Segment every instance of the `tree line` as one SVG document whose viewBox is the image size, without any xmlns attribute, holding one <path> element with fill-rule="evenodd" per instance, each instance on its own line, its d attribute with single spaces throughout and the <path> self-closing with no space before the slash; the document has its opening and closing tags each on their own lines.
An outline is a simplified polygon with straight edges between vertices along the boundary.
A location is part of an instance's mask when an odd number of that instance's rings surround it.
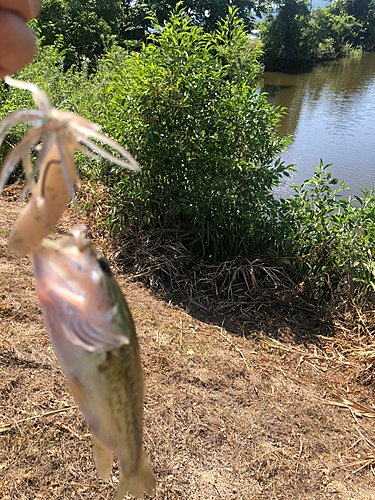
<svg viewBox="0 0 375 500">
<path fill-rule="evenodd" d="M 225 0 L 185 0 L 181 3 L 176 0 L 126 0 L 43 0 L 41 13 L 34 25 L 42 45 L 50 45 L 60 38 L 60 46 L 64 53 L 64 65 L 66 69 L 74 64 L 80 67 L 83 61 L 88 60 L 90 69 L 95 68 L 96 60 L 100 57 L 115 43 L 130 51 L 139 49 L 152 31 L 152 25 L 154 17 L 161 27 L 170 20 L 173 11 L 179 3 L 183 5 L 192 23 L 211 33 L 216 29 L 217 23 L 224 20 L 228 11 L 228 4 L 235 9 L 237 17 L 241 19 L 247 32 L 256 27 L 260 28 L 264 54 L 262 60 L 267 70 L 281 70 L 323 60 L 330 60 L 340 57 L 375 50 L 375 0 L 335 0 L 326 7 L 319 7 L 313 11 L 308 0 Z"/>
<path fill-rule="evenodd" d="M 144 42 L 152 30 L 155 18 L 161 27 L 170 20 L 173 11 L 180 2 L 176 0 L 112 0 L 43 0 L 42 5 L 42 10 L 34 25 L 43 45 L 52 45 L 59 36 L 65 59 L 65 66 L 69 67 L 73 64 L 81 65 L 82 60 L 88 59 L 93 67 L 96 60 L 115 42 L 119 45 L 130 50 L 139 49 L 141 42 Z M 206 0 L 184 0 L 183 5 L 192 22 L 207 32 L 211 32 L 215 29 L 217 21 L 222 21 L 228 13 L 228 4 L 231 4 L 248 29 L 252 26 L 255 14 L 261 16 L 268 11 L 270 0 Z"/>
<path fill-rule="evenodd" d="M 265 67 L 269 70 L 283 70 L 295 67 L 300 67 L 308 63 L 335 59 L 341 57 L 375 50 L 375 4 L 373 0 L 336 0 L 326 7 L 319 7 L 315 10 L 311 11 L 311 4 L 306 0 L 284 0 L 277 4 L 276 13 L 268 15 L 260 26 L 263 45 Z"/>
</svg>

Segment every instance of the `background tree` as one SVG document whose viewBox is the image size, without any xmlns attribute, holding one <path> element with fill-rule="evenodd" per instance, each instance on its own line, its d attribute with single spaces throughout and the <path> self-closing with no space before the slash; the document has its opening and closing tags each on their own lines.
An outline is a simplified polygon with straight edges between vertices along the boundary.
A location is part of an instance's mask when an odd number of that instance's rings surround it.
<svg viewBox="0 0 375 500">
<path fill-rule="evenodd" d="M 375 0 L 337 0 L 324 8 L 319 7 L 314 11 L 310 11 L 310 5 L 307 0 L 285 0 L 279 2 L 275 15 L 269 15 L 261 25 L 261 38 L 264 45 L 264 58 L 266 69 L 286 70 L 290 68 L 300 67 L 305 64 L 322 60 L 331 60 L 336 58 L 353 54 L 359 54 L 363 51 L 375 50 Z"/>
<path fill-rule="evenodd" d="M 352 45 L 361 45 L 365 51 L 370 51 L 375 49 L 375 4 L 374 0 L 335 0 L 329 7 L 329 11 L 335 16 L 350 19 L 352 26 L 350 30 L 346 30 L 346 41 Z"/>
<path fill-rule="evenodd" d="M 60 37 L 65 56 L 65 68 L 75 64 L 80 66 L 83 59 L 89 59 L 91 68 L 95 66 L 95 62 L 107 50 L 114 40 L 119 44 L 125 46 L 131 45 L 130 41 L 145 39 L 146 28 L 147 6 L 138 2 L 135 6 L 130 0 L 88 0 L 84 1 L 72 0 L 43 0 L 42 9 L 36 23 L 42 45 L 53 45 L 57 37 Z"/>
<path fill-rule="evenodd" d="M 119 46 L 134 48 L 137 41 L 145 41 L 152 24 L 150 13 L 155 14 L 160 26 L 164 25 L 170 18 L 172 12 L 178 3 L 185 7 L 191 18 L 191 22 L 202 27 L 206 31 L 214 31 L 217 22 L 225 18 L 228 11 L 228 3 L 237 9 L 237 16 L 242 19 L 247 28 L 251 27 L 255 16 L 266 12 L 271 0 L 186 0 L 182 2 L 177 0 L 73 0 L 43 0 L 41 13 L 36 22 L 41 37 L 43 45 L 52 45 L 60 35 L 65 51 L 65 62 L 66 68 L 74 63 L 79 65 L 83 58 L 87 58 L 91 61 L 91 65 L 95 65 L 96 59 L 102 55 L 114 39 Z"/>
<path fill-rule="evenodd" d="M 178 4 L 185 8 L 192 21 L 202 27 L 207 31 L 211 31 L 215 29 L 217 22 L 223 20 L 226 16 L 228 12 L 228 5 L 236 9 L 238 18 L 242 19 L 247 28 L 251 27 L 254 21 L 256 15 L 261 16 L 269 11 L 271 3 L 269 0 L 182 0 L 162 0 L 158 1 L 152 0 L 143 0 L 155 14 L 160 25 L 169 20 L 172 12 Z"/>
<path fill-rule="evenodd" d="M 267 69 L 286 69 L 291 66 L 300 65 L 311 59 L 312 46 L 310 32 L 310 10 L 308 0 L 286 0 L 278 4 L 276 16 L 270 14 L 262 24 L 261 29 L 261 36 L 264 47 L 264 58 Z"/>
<path fill-rule="evenodd" d="M 315 44 L 313 54 L 313 59 L 320 60 L 331 60 L 342 56 L 349 55 L 350 51 L 361 44 L 360 34 L 362 25 L 356 18 L 346 12 L 342 11 L 338 13 L 334 6 L 329 6 L 325 8 L 319 8 L 313 13 L 313 17 L 311 21 L 311 34 Z"/>
</svg>

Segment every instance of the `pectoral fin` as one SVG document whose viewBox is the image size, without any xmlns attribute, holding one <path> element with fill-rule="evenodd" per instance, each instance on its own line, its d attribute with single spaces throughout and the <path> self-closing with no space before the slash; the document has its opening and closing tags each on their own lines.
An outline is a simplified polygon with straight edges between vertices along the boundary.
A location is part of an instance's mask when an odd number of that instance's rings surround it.
<svg viewBox="0 0 375 500">
<path fill-rule="evenodd" d="M 107 325 L 97 324 L 93 321 L 89 321 L 85 318 L 77 317 L 72 314 L 63 318 L 63 329 L 68 340 L 73 344 L 89 352 L 107 352 L 118 349 L 124 345 L 128 345 L 130 341 L 128 337 L 124 335 L 119 335 L 111 330 Z"/>
<path fill-rule="evenodd" d="M 62 310 L 58 307 L 59 303 L 59 296 L 54 297 L 53 292 L 50 292 L 47 300 L 39 293 L 39 299 L 43 309 L 44 321 L 52 341 L 59 336 L 64 338 L 74 345 L 88 352 L 108 352 L 129 344 L 130 340 L 126 334 L 121 335 L 111 330 L 111 328 L 104 324 L 99 324 L 82 317 L 79 309 L 72 306 L 69 311 Z"/>
<path fill-rule="evenodd" d="M 113 452 L 100 442 L 97 438 L 93 437 L 93 453 L 97 470 L 100 476 L 104 480 L 109 479 L 111 473 L 113 460 Z"/>
</svg>

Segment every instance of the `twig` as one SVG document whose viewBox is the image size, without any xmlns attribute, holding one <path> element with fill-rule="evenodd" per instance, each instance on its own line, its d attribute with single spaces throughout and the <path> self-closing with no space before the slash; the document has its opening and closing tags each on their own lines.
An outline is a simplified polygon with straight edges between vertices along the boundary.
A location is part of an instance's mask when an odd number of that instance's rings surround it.
<svg viewBox="0 0 375 500">
<path fill-rule="evenodd" d="M 356 443 L 354 443 L 347 449 L 348 451 L 355 447 L 358 443 L 362 441 L 362 438 L 358 439 L 356 439 L 358 440 L 354 442 Z"/>
<path fill-rule="evenodd" d="M 62 409 L 54 410 L 47 412 L 43 414 L 40 414 L 13 422 L 8 424 L 1 424 L 0 430 L 0 434 L 1 432 L 5 432 L 14 426 L 16 426 L 22 423 L 29 421 L 34 420 L 55 414 L 64 412 L 69 410 L 70 409 L 74 409 L 78 407 L 75 405 L 73 406 L 67 407 Z"/>
<path fill-rule="evenodd" d="M 225 339 L 240 355 L 242 358 L 249 372 L 250 370 L 250 368 L 248 363 L 244 355 L 240 349 L 226 336 L 224 335 L 222 327 L 215 327 L 219 329 L 220 328 L 219 333 L 219 335 Z"/>
<path fill-rule="evenodd" d="M 272 451 L 271 455 L 277 456 L 275 457 L 282 461 L 283 463 L 291 472 L 295 472 L 279 454 L 274 451 Z"/>
<path fill-rule="evenodd" d="M 371 457 L 368 459 L 363 460 L 363 464 L 360 467 L 353 471 L 351 472 L 354 474 L 359 471 L 366 467 L 366 466 L 370 466 L 371 468 L 371 462 L 375 461 L 374 460 L 374 457 Z M 361 463 L 360 461 L 359 463 Z M 353 465 L 352 463 L 351 465 Z"/>
<path fill-rule="evenodd" d="M 367 444 L 371 447 L 371 445 L 374 449 L 375 448 L 375 444 L 364 436 L 356 426 L 354 426 L 354 427 L 362 438 L 366 443 Z"/>
<path fill-rule="evenodd" d="M 367 454 L 359 454 L 358 457 L 360 459 L 350 463 L 343 467 L 346 469 L 350 468 L 354 466 L 360 465 L 360 467 L 351 472 L 354 474 L 359 471 L 368 466 L 368 467 L 372 468 L 375 462 L 375 456 L 373 455 Z"/>
<path fill-rule="evenodd" d="M 275 339 L 271 338 L 268 338 L 263 340 L 266 343 L 272 347 L 273 346 L 268 343 L 271 341 L 273 345 L 281 350 L 285 350 L 291 352 L 298 352 L 303 354 L 304 355 L 308 355 L 308 350 L 303 351 L 302 349 L 294 347 L 295 346 L 288 346 L 283 344 Z"/>
<path fill-rule="evenodd" d="M 71 480 L 70 485 L 75 486 L 80 486 L 86 488 L 93 488 L 98 490 L 102 490 L 106 487 L 102 486 L 98 486 L 90 484 L 80 483 L 73 481 L 72 482 Z"/>
<path fill-rule="evenodd" d="M 79 440 L 82 440 L 90 436 L 91 436 L 91 434 L 87 434 L 82 436 L 77 433 L 72 429 L 68 426 L 62 422 L 56 420 L 55 425 L 61 429 L 66 431 L 73 435 L 73 436 Z"/>
<path fill-rule="evenodd" d="M 336 397 L 340 398 L 342 402 L 340 402 L 325 400 L 326 403 L 337 406 L 347 408 L 353 413 L 360 417 L 375 418 L 375 412 L 371 407 L 371 409 L 365 406 L 355 402 L 352 402 L 341 396 L 337 395 Z"/>
<path fill-rule="evenodd" d="M 300 444 L 299 455 L 298 459 L 294 473 L 296 476 L 297 474 L 300 462 L 301 456 L 302 456 L 303 446 L 302 440 L 300 438 Z"/>
<path fill-rule="evenodd" d="M 322 371 L 319 369 L 314 365 L 308 361 L 304 360 L 306 361 L 304 362 L 308 364 L 315 369 L 318 373 Z"/>
</svg>

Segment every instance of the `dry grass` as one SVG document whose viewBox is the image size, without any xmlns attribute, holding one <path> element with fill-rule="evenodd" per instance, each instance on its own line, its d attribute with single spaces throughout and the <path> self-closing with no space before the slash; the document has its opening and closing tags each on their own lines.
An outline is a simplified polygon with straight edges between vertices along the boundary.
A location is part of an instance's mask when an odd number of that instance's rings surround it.
<svg viewBox="0 0 375 500">
<path fill-rule="evenodd" d="M 375 394 L 372 382 L 372 320 L 370 311 L 356 311 L 350 303 L 331 310 L 329 316 L 308 303 L 280 267 L 267 265 L 260 259 L 249 261 L 239 259 L 216 266 L 196 262 L 175 242 L 159 234 L 139 234 L 132 240 L 110 242 L 104 226 L 95 224 L 95 218 L 104 215 L 105 207 L 93 204 L 89 213 L 84 213 L 78 218 L 68 210 L 57 233 L 78 222 L 89 224 L 94 244 L 109 257 L 134 317 L 139 338 L 147 386 L 145 405 L 145 446 L 158 482 L 154 499 L 282 499 L 304 500 L 375 499 L 374 458 L 374 412 Z M 7 250 L 5 237 L 20 209 L 14 202 L 1 199 L 0 207 L 0 316 L 0 497 L 5 500 L 113 498 L 119 476 L 116 464 L 110 482 L 104 483 L 98 478 L 93 464 L 90 431 L 71 397 L 50 346 L 34 291 L 30 264 L 26 258 L 19 259 Z"/>
</svg>

